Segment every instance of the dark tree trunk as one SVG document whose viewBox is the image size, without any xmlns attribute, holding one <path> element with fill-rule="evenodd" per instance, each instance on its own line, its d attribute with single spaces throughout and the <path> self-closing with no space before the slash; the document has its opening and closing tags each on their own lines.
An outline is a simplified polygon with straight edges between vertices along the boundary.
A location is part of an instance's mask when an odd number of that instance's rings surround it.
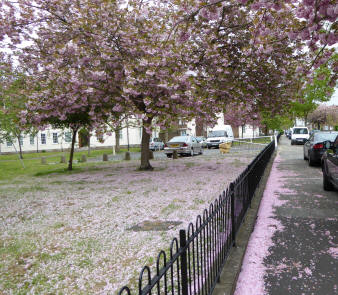
<svg viewBox="0 0 338 295">
<path fill-rule="evenodd" d="M 115 152 L 118 153 L 120 152 L 120 125 L 115 131 Z"/>
<path fill-rule="evenodd" d="M 22 147 L 20 141 L 20 136 L 21 138 L 20 134 L 17 138 L 18 139 L 19 147 L 19 151 L 20 159 L 23 159 L 22 151 Z"/>
<path fill-rule="evenodd" d="M 78 129 L 79 128 L 76 128 L 72 129 L 73 133 L 72 137 L 72 141 L 70 155 L 68 167 L 68 169 L 70 172 L 73 168 L 73 162 L 74 150 L 76 138 L 77 133 Z"/>
<path fill-rule="evenodd" d="M 38 137 L 39 133 L 37 133 L 36 136 L 37 140 L 37 144 L 36 149 L 37 147 L 36 152 L 39 153 L 39 135 Z"/>
<path fill-rule="evenodd" d="M 91 152 L 91 148 L 90 143 L 91 134 L 89 131 L 88 136 L 88 157 L 89 157 Z"/>
<path fill-rule="evenodd" d="M 153 170 L 153 168 L 150 163 L 150 152 L 149 147 L 150 137 L 151 135 L 146 132 L 145 126 L 151 126 L 151 124 L 152 118 L 148 118 L 147 120 L 143 120 L 142 134 L 141 149 L 141 163 L 140 170 Z"/>
</svg>

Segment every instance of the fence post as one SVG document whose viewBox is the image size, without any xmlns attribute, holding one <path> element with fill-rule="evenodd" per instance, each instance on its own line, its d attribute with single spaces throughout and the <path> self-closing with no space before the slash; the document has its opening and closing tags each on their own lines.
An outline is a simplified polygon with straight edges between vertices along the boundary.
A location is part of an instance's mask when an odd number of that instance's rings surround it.
<svg viewBox="0 0 338 295">
<path fill-rule="evenodd" d="M 186 249 L 182 252 L 181 259 L 181 281 L 182 291 L 182 295 L 188 295 L 188 282 L 187 263 L 187 253 Z M 180 247 L 181 249 L 185 247 L 186 247 L 187 243 L 186 238 L 186 231 L 184 230 L 180 230 L 179 233 L 180 243 Z"/>
<path fill-rule="evenodd" d="M 275 134 L 274 136 L 275 144 L 275 148 L 277 148 L 278 144 L 277 140 L 277 136 Z"/>
<path fill-rule="evenodd" d="M 236 235 L 235 218 L 235 199 L 234 184 L 232 181 L 230 184 L 230 188 L 231 206 L 231 218 L 232 232 L 232 236 L 233 246 L 236 247 Z"/>
</svg>

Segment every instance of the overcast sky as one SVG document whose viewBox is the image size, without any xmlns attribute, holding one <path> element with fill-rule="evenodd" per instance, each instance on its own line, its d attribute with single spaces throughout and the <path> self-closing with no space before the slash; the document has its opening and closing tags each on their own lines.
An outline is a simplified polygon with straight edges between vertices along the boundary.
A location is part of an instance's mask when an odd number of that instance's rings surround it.
<svg viewBox="0 0 338 295">
<path fill-rule="evenodd" d="M 330 101 L 325 104 L 332 105 L 338 105 L 338 88 L 336 88 L 334 93 L 333 96 L 332 96 Z"/>
</svg>

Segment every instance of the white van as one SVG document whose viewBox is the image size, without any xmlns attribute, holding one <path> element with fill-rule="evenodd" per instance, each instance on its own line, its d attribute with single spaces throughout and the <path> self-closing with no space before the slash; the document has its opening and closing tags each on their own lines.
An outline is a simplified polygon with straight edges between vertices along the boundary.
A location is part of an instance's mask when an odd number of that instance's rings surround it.
<svg viewBox="0 0 338 295">
<path fill-rule="evenodd" d="M 230 142 L 234 140 L 233 131 L 231 126 L 229 125 L 224 125 L 222 129 L 218 129 L 212 130 L 208 132 L 208 136 L 206 142 L 208 150 L 209 149 L 213 147 L 219 148 L 219 144 L 226 142 Z"/>
<path fill-rule="evenodd" d="M 294 127 L 292 128 L 291 139 L 291 145 L 298 144 L 303 144 L 308 140 L 310 136 L 309 131 L 307 127 Z"/>
</svg>

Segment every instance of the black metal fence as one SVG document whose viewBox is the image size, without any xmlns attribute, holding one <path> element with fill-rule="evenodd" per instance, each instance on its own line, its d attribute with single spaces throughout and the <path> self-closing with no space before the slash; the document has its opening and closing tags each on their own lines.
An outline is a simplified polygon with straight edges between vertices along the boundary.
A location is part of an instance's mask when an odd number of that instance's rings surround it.
<svg viewBox="0 0 338 295">
<path fill-rule="evenodd" d="M 275 140 L 268 144 L 241 174 L 219 197 L 209 208 L 204 210 L 203 215 L 198 215 L 195 223 L 190 223 L 187 230 L 180 230 L 179 237 L 172 240 L 169 251 L 161 251 L 158 255 L 156 263 L 156 274 L 151 274 L 150 268 L 146 265 L 140 272 L 138 283 L 138 295 L 158 294 L 187 295 L 208 295 L 212 293 L 219 279 L 230 250 L 236 243 L 236 235 L 254 195 L 256 189 L 267 165 L 275 149 Z M 130 289 L 126 286 L 119 291 L 119 295 L 131 295 Z"/>
</svg>

